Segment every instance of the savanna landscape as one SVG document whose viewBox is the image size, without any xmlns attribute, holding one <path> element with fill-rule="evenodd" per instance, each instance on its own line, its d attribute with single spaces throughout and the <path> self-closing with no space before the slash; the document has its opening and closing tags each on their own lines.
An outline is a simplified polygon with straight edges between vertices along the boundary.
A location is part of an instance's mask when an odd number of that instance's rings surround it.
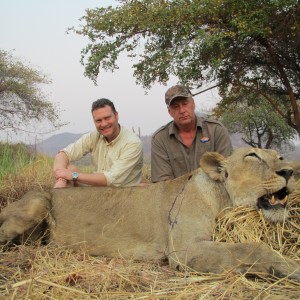
<svg viewBox="0 0 300 300">
<path fill-rule="evenodd" d="M 0 253 L 1 268 L 0 279 L 0 299 L 157 299 L 299 299 L 299 283 L 285 278 L 280 279 L 262 274 L 241 275 L 228 270 L 222 274 L 201 274 L 192 270 L 181 272 L 170 269 L 167 262 L 163 261 L 155 262 L 126 260 L 121 257 L 110 259 L 106 257 L 96 257 L 88 255 L 84 250 L 77 252 L 56 246 L 45 245 L 41 241 L 26 245 L 17 245 L 8 248 L 3 246 Z M 290 220 L 282 224 L 271 224 L 265 221 L 261 214 L 249 208 L 239 207 L 233 210 L 225 211 L 219 218 L 214 233 L 214 240 L 230 243 L 249 241 L 264 241 L 280 254 L 294 259 L 300 263 L 300 243 L 299 239 L 300 217 L 300 188 L 292 196 L 289 204 L 291 212 Z M 47 156 L 35 154 L 28 150 L 22 145 L 13 145 L 1 144 L 1 181 L 0 198 L 1 208 L 14 201 L 18 200 L 29 190 L 50 190 L 54 181 L 52 173 L 52 159 Z M 149 180 L 149 167 L 145 166 L 144 179 Z"/>
</svg>

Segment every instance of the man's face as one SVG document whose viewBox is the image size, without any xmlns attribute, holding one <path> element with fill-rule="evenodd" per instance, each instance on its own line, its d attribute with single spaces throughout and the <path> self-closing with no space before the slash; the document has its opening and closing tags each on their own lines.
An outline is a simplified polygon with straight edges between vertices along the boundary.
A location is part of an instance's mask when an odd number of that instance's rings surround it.
<svg viewBox="0 0 300 300">
<path fill-rule="evenodd" d="M 103 135 L 107 140 L 109 143 L 113 140 L 118 136 L 119 132 L 118 117 L 118 112 L 114 113 L 111 108 L 110 106 L 106 106 L 102 108 L 98 108 L 92 112 L 94 122 L 95 126 L 99 133 Z"/>
<path fill-rule="evenodd" d="M 183 125 L 181 126 L 189 124 L 195 120 L 195 105 L 194 101 L 192 97 L 186 98 L 180 98 L 178 97 L 172 101 L 169 107 L 168 106 L 168 111 L 170 115 L 174 120 L 175 124 L 179 125 L 177 126 Z"/>
</svg>

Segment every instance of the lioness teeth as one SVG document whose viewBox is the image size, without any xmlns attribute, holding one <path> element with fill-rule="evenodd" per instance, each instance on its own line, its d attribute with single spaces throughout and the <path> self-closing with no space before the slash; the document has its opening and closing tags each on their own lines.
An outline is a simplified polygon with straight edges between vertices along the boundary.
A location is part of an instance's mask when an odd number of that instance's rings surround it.
<svg viewBox="0 0 300 300">
<path fill-rule="evenodd" d="M 273 194 L 270 202 L 271 205 L 275 205 L 276 201 L 274 196 Z"/>
<path fill-rule="evenodd" d="M 284 196 L 286 197 L 284 199 L 279 201 L 283 206 L 288 200 L 288 196 Z"/>
<path fill-rule="evenodd" d="M 288 200 L 288 196 L 286 195 L 284 199 L 280 200 L 278 200 L 280 199 L 276 200 L 274 195 L 272 195 L 270 202 L 271 205 L 275 205 L 277 203 L 281 203 L 279 204 L 284 205 Z"/>
</svg>

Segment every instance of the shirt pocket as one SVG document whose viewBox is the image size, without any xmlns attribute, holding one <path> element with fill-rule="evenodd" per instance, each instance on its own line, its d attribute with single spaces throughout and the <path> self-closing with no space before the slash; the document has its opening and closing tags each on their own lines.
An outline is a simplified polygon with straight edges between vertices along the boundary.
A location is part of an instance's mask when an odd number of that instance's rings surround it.
<svg viewBox="0 0 300 300">
<path fill-rule="evenodd" d="M 213 152 L 214 150 L 213 142 L 211 140 L 205 141 L 201 141 L 201 139 L 200 139 L 197 144 L 197 150 L 196 150 L 198 158 L 200 159 L 200 158 L 204 153 L 209 152 Z"/>
<path fill-rule="evenodd" d="M 171 156 L 171 164 L 175 177 L 178 177 L 182 175 L 187 173 L 188 171 L 186 163 L 186 160 L 183 153 L 178 151 L 177 152 L 173 152 Z"/>
</svg>

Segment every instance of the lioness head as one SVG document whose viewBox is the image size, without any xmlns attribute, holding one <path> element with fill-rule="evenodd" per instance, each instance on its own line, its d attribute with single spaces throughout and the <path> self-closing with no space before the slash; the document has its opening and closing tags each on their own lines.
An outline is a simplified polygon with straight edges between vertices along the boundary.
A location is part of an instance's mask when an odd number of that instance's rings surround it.
<svg viewBox="0 0 300 300">
<path fill-rule="evenodd" d="M 239 148 L 234 151 L 232 155 L 225 159 L 221 154 L 213 153 L 208 153 L 203 156 L 200 162 L 202 169 L 213 179 L 217 181 L 223 182 L 234 206 L 245 205 L 260 208 L 263 212 L 265 217 L 275 222 L 281 222 L 288 216 L 286 205 L 288 198 L 288 194 L 293 191 L 295 183 L 293 176 L 293 171 L 292 164 L 283 160 L 276 151 L 256 148 Z"/>
</svg>

